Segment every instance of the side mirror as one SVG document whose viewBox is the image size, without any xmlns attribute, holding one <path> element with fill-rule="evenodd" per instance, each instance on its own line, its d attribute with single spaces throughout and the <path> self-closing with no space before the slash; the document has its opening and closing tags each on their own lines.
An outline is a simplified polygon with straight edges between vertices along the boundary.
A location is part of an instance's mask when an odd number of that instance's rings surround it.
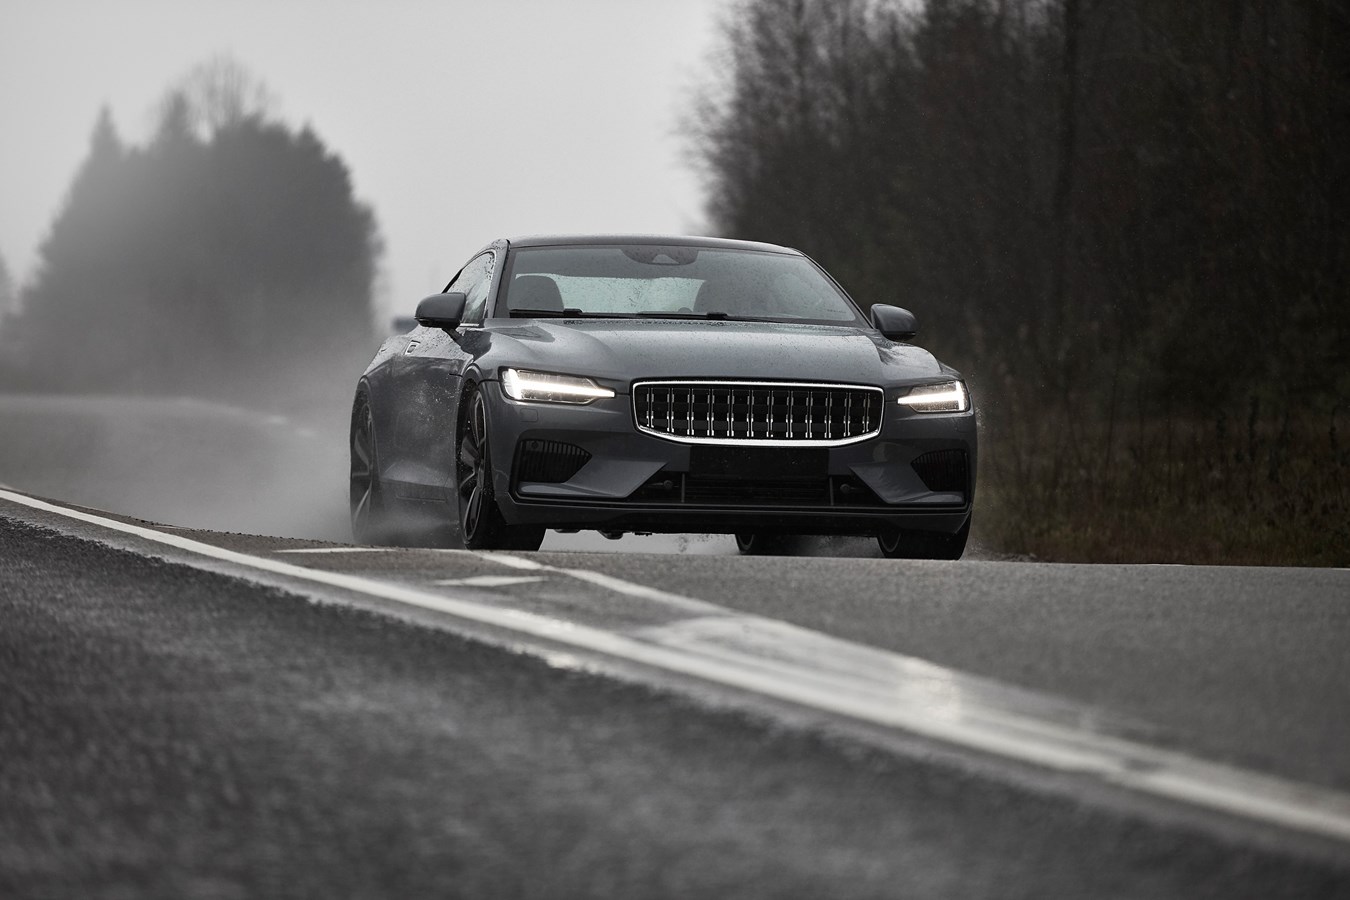
<svg viewBox="0 0 1350 900">
<path fill-rule="evenodd" d="M 459 292 L 432 295 L 422 300 L 416 308 L 415 317 L 417 323 L 423 326 L 442 329 L 450 331 L 458 327 L 462 320 L 467 299 L 467 294 Z"/>
<path fill-rule="evenodd" d="M 894 341 L 907 341 L 913 339 L 917 333 L 917 320 L 913 313 L 903 308 L 884 304 L 876 304 L 871 307 L 871 323 L 888 339 Z"/>
</svg>

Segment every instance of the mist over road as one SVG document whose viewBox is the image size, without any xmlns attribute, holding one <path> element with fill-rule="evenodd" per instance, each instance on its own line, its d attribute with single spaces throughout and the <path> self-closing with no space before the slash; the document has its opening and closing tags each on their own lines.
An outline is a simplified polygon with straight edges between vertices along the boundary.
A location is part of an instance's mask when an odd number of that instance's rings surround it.
<svg viewBox="0 0 1350 900">
<path fill-rule="evenodd" d="M 175 525 L 284 536 L 340 540 L 350 537 L 345 491 L 347 471 L 346 418 L 332 413 L 303 417 L 184 397 L 0 394 L 0 483 L 78 504 Z"/>
<path fill-rule="evenodd" d="M 132 532 L 0 499 L 3 691 L 0 695 L 0 753 L 4 756 L 0 886 L 7 895 L 276 896 L 921 896 L 1317 897 L 1350 895 L 1350 845 L 1072 778 L 1043 779 L 920 739 L 879 740 L 837 718 L 676 676 L 507 635 L 491 623 L 518 617 L 617 640 L 705 627 L 708 622 L 782 622 L 823 647 L 828 640 L 950 667 L 950 689 L 977 700 L 962 671 L 983 677 L 995 693 L 1030 689 L 1071 711 L 1086 738 L 1106 727 L 1143 744 L 1298 784 L 1312 800 L 1346 793 L 1350 679 L 1339 638 L 1348 632 L 1345 571 L 1242 570 L 558 553 L 504 555 L 350 548 L 343 545 L 166 529 Z M 485 609 L 478 625 L 388 600 L 406 594 Z M 383 597 L 352 592 L 366 583 L 383 585 Z"/>
</svg>

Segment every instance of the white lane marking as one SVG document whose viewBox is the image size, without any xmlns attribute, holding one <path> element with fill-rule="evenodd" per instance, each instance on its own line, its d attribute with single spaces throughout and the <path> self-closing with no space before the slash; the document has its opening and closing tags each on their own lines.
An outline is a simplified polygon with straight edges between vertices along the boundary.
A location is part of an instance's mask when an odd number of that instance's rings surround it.
<svg viewBox="0 0 1350 900">
<path fill-rule="evenodd" d="M 526 570 L 542 570 L 552 568 L 535 561 L 513 556 L 503 553 L 487 551 L 480 551 L 475 554 L 483 559 L 511 567 Z"/>
<path fill-rule="evenodd" d="M 0 499 L 244 567 L 389 600 L 559 644 L 756 693 L 1053 770 L 1090 776 L 1131 790 L 1248 819 L 1350 842 L 1350 794 L 1230 767 L 1095 732 L 1060 721 L 1053 708 L 1070 706 L 909 657 L 851 643 L 771 620 L 727 613 L 624 634 L 515 609 L 504 609 L 393 584 L 257 557 L 0 490 Z M 553 568 L 520 558 L 494 554 L 490 558 L 521 569 Z M 997 699 L 1000 694 L 1031 698 L 1020 710 Z M 521 648 L 548 658 L 559 657 L 558 648 Z M 692 607 L 709 605 L 683 597 Z"/>
<path fill-rule="evenodd" d="M 457 578 L 437 580 L 430 583 L 441 586 L 497 587 L 501 587 L 543 581 L 547 579 L 542 576 L 505 576 L 482 575 L 463 578 Z"/>
<path fill-rule="evenodd" d="M 653 601 L 666 605 L 697 613 L 706 613 L 714 610 L 721 614 L 726 614 L 726 609 L 708 603 L 647 586 L 625 581 L 609 575 L 584 569 L 560 569 L 560 571 L 574 578 L 591 583 L 606 589 L 641 599 Z"/>
<path fill-rule="evenodd" d="M 334 547 L 287 549 L 276 550 L 271 552 L 289 554 L 339 554 L 389 552 L 399 549 L 387 547 L 363 547 L 353 546 L 351 547 Z"/>
<path fill-rule="evenodd" d="M 489 561 L 526 570 L 551 572 L 561 574 L 596 585 L 611 591 L 674 608 L 703 615 L 728 614 L 726 609 L 707 602 L 686 597 L 590 570 L 557 567 L 500 552 L 478 552 L 480 557 Z"/>
</svg>

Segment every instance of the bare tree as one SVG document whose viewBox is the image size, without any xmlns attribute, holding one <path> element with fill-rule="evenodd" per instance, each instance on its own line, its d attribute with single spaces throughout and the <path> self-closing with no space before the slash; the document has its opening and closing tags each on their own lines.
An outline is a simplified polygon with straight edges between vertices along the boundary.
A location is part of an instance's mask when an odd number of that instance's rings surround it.
<svg viewBox="0 0 1350 900">
<path fill-rule="evenodd" d="M 275 95 L 240 63 L 228 55 L 219 55 L 194 67 L 169 90 L 161 103 L 161 120 L 168 122 L 181 119 L 186 128 L 199 139 L 206 140 L 221 130 L 251 118 L 266 119 L 275 113 L 277 102 Z"/>
</svg>

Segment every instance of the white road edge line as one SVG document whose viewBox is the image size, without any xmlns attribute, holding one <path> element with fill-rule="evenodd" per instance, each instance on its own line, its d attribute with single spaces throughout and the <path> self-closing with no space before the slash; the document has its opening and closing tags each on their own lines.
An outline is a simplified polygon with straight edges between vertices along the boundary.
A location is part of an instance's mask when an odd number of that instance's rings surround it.
<svg viewBox="0 0 1350 900">
<path fill-rule="evenodd" d="M 276 553 L 293 554 L 340 554 L 390 552 L 398 548 L 378 547 L 354 547 L 330 547 L 285 549 L 272 551 Z"/>
<path fill-rule="evenodd" d="M 231 550 L 0 490 L 0 499 L 250 569 L 360 593 L 661 670 L 665 670 L 1048 769 L 1091 777 L 1140 793 L 1255 821 L 1350 843 L 1350 794 L 1214 763 L 999 706 L 961 685 L 981 680 L 913 658 L 846 642 L 773 620 L 727 613 L 621 634 L 515 609 L 507 609 L 340 573 L 312 569 Z M 520 569 L 563 571 L 615 590 L 614 584 L 643 587 L 585 570 L 564 570 L 505 554 L 479 554 L 484 558 Z M 712 605 L 653 589 L 644 589 L 701 609 Z"/>
<path fill-rule="evenodd" d="M 490 588 L 512 586 L 529 583 L 534 583 L 546 580 L 545 576 L 513 576 L 479 575 L 469 577 L 444 579 L 432 581 L 432 585 L 445 586 L 457 586 Z"/>
</svg>

